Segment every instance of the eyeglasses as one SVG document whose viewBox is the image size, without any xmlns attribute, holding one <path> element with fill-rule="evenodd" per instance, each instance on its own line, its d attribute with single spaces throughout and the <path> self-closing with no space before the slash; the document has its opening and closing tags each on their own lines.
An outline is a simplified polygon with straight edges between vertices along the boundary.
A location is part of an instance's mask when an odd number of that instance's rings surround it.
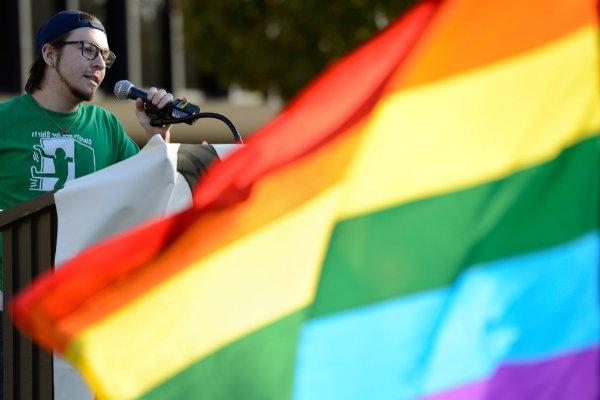
<svg viewBox="0 0 600 400">
<path fill-rule="evenodd" d="M 108 50 L 103 50 L 93 43 L 86 41 L 62 41 L 57 44 L 81 44 L 81 52 L 83 57 L 89 60 L 95 60 L 99 53 L 104 61 L 107 68 L 110 68 L 113 64 L 116 58 L 116 56 L 112 51 Z"/>
</svg>

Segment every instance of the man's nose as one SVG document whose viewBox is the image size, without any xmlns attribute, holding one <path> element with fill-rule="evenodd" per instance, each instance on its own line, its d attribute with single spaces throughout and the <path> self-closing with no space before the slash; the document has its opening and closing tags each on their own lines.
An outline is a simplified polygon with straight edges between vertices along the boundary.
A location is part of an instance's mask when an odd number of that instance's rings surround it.
<svg viewBox="0 0 600 400">
<path fill-rule="evenodd" d="M 93 65 L 102 69 L 106 69 L 106 63 L 99 51 L 93 61 Z"/>
</svg>

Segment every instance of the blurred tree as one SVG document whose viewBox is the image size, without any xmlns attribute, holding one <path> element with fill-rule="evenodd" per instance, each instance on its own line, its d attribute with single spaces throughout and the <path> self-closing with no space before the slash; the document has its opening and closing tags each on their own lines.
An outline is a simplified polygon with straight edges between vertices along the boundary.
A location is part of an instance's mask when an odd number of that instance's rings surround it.
<svg viewBox="0 0 600 400">
<path fill-rule="evenodd" d="M 382 29 L 417 0 L 386 1 L 382 0 L 340 0 L 325 2 L 314 0 L 183 0 L 181 3 L 185 20 L 186 43 L 189 51 L 195 52 L 197 59 L 197 74 L 217 76 L 220 84 L 238 83 L 246 89 L 259 91 L 265 94 L 273 90 L 279 93 L 284 99 L 288 99 L 326 66 Z"/>
</svg>

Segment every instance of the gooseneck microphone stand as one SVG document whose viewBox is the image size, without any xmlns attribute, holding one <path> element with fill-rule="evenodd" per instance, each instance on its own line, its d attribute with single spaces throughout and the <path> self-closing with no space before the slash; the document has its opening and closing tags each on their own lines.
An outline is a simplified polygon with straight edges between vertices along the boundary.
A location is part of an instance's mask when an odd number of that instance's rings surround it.
<svg viewBox="0 0 600 400">
<path fill-rule="evenodd" d="M 217 113 L 211 112 L 202 112 L 179 118 L 171 118 L 173 117 L 165 118 L 154 118 L 150 120 L 150 125 L 155 126 L 162 126 L 170 124 L 185 123 L 192 123 L 201 118 L 212 118 L 217 119 L 223 122 L 227 125 L 233 136 L 236 143 L 243 144 L 243 141 L 239 132 L 233 123 L 228 118 L 223 115 Z"/>
</svg>

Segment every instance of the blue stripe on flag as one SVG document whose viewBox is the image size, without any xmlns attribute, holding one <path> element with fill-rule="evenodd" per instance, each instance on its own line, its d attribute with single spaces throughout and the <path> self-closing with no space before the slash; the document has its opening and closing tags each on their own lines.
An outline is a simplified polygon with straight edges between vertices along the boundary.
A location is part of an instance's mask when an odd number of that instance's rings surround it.
<svg viewBox="0 0 600 400">
<path fill-rule="evenodd" d="M 334 398 L 353 399 L 377 398 L 386 399 L 408 398 L 439 391 L 484 378 L 503 362 L 543 358 L 593 345 L 600 340 L 600 298 L 599 285 L 600 235 L 596 231 L 568 244 L 538 252 L 479 265 L 459 277 L 453 286 L 421 293 L 310 321 L 302 330 L 298 354 L 294 398 L 299 399 Z"/>
</svg>

